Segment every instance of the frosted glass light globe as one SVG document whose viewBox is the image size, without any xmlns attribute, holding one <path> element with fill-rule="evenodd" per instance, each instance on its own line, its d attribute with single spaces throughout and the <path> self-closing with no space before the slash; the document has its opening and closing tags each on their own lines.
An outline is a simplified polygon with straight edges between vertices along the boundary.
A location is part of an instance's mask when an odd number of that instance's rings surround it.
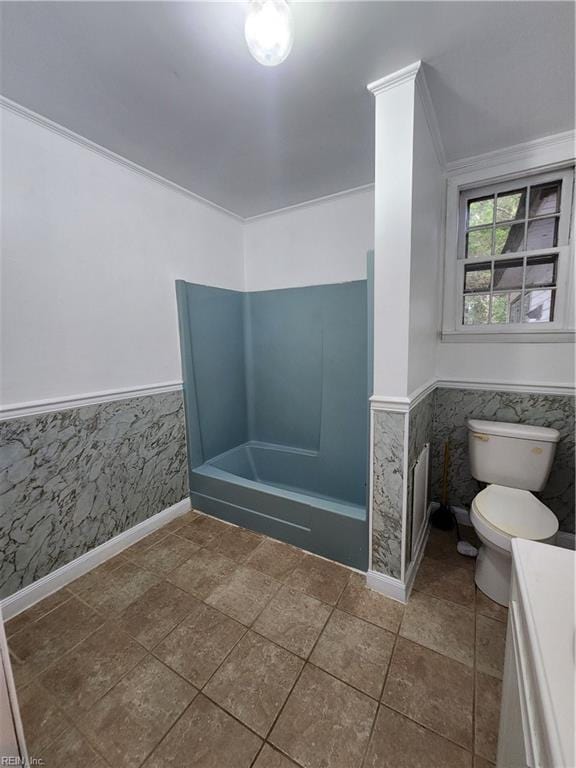
<svg viewBox="0 0 576 768">
<path fill-rule="evenodd" d="M 251 0 L 245 23 L 245 38 L 249 49 L 253 57 L 261 64 L 265 66 L 276 66 L 286 59 L 292 47 L 293 41 L 293 28 L 291 11 L 286 0 Z"/>
</svg>

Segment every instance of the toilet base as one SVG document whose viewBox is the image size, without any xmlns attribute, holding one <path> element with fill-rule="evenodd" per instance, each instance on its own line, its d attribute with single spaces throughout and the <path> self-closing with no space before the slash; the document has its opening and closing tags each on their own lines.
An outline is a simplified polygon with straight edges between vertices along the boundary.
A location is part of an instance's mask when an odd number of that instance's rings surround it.
<svg viewBox="0 0 576 768">
<path fill-rule="evenodd" d="M 475 574 L 475 583 L 481 591 L 495 602 L 508 608 L 510 588 L 512 560 L 511 554 L 482 545 L 476 561 Z"/>
</svg>

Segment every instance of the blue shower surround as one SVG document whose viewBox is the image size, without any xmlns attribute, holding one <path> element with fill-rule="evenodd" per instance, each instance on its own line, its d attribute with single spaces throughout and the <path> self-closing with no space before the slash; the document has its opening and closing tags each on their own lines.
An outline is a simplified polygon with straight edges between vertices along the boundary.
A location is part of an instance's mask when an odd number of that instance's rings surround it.
<svg viewBox="0 0 576 768">
<path fill-rule="evenodd" d="M 367 566 L 368 532 L 366 505 L 366 475 L 368 443 L 368 362 L 367 281 L 245 293 L 176 281 L 185 397 L 191 502 L 198 509 L 365 570 Z"/>
</svg>

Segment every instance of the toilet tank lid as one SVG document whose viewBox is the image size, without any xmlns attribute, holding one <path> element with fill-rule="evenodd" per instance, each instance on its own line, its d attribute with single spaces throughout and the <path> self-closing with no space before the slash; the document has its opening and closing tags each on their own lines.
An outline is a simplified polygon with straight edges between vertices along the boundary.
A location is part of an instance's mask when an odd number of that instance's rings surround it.
<svg viewBox="0 0 576 768">
<path fill-rule="evenodd" d="M 560 433 L 555 429 L 524 424 L 468 419 L 468 429 L 474 432 L 497 436 L 556 443 L 560 438 Z"/>
</svg>

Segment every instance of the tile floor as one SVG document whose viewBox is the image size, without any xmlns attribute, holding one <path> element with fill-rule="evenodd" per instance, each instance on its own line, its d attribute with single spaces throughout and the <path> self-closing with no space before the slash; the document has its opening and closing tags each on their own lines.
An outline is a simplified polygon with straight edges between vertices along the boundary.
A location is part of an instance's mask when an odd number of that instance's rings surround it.
<svg viewBox="0 0 576 768">
<path fill-rule="evenodd" d="M 487 768 L 495 757 L 507 612 L 474 589 L 473 562 L 456 554 L 454 535 L 432 531 L 410 601 L 406 608 L 365 587 L 363 577 L 343 566 L 190 511 L 6 624 L 30 755 L 44 760 L 44 765 L 74 768 L 165 768 L 191 766 L 220 768 Z"/>
</svg>

